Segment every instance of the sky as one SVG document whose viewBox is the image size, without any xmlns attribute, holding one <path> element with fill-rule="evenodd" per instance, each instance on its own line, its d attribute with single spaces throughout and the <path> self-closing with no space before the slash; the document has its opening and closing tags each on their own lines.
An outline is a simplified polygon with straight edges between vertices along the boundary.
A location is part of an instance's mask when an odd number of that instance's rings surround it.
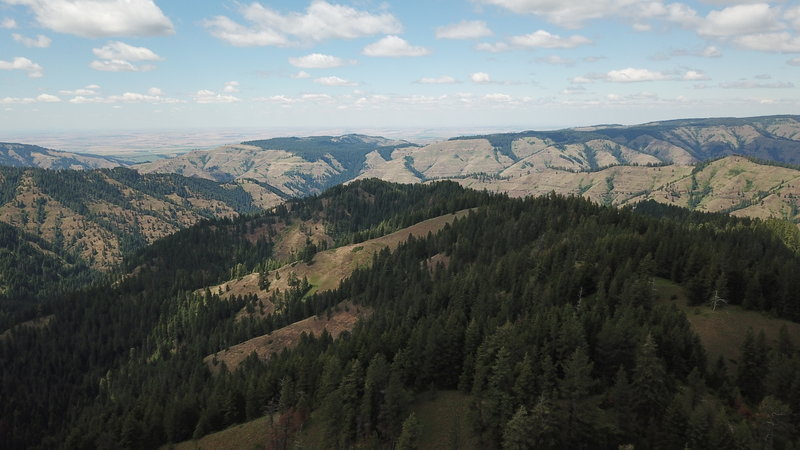
<svg viewBox="0 0 800 450">
<path fill-rule="evenodd" d="M 547 129 L 609 123 L 631 124 L 685 117 L 751 116 L 800 113 L 800 1 L 761 2 L 713 0 L 675 2 L 656 0 L 395 0 L 190 1 L 181 0 L 0 0 L 0 135 L 40 131 L 55 132 L 235 128 L 361 129 L 384 128 L 487 128 Z"/>
</svg>

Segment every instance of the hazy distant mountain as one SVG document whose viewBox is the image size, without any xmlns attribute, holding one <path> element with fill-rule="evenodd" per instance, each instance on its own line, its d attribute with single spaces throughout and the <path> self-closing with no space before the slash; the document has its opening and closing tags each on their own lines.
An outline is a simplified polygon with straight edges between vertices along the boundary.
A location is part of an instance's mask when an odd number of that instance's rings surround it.
<svg viewBox="0 0 800 450">
<path fill-rule="evenodd" d="M 381 138 L 358 135 L 285 138 L 246 142 L 206 151 L 195 151 L 177 157 L 136 166 L 142 172 L 171 172 L 221 181 L 248 178 L 265 182 L 292 196 L 318 193 L 331 185 L 359 178 L 376 177 L 387 181 L 408 182 L 459 178 L 477 175 L 506 178 L 538 173 L 591 172 L 614 166 L 687 165 L 735 154 L 760 158 L 782 163 L 800 164 L 800 116 L 770 116 L 750 118 L 692 119 L 658 122 L 632 126 L 606 125 L 551 131 L 534 131 L 461 137 L 424 146 Z"/>
<path fill-rule="evenodd" d="M 265 182 L 278 189 L 287 196 L 300 196 L 318 193 L 331 186 L 354 179 L 364 170 L 368 156 L 373 153 L 388 156 L 394 149 L 406 147 L 417 148 L 411 142 L 360 135 L 341 136 L 289 137 L 244 142 L 239 145 L 228 145 L 206 151 L 194 151 L 176 157 L 139 165 L 135 168 L 143 173 L 171 173 L 223 181 L 245 178 Z"/>
<path fill-rule="evenodd" d="M 68 169 L 79 170 L 105 168 L 110 168 L 128 165 L 124 161 L 110 157 L 73 153 L 53 150 L 33 145 L 14 143 L 0 143 L 0 166 L 23 167 L 33 167 L 47 169 Z"/>
</svg>

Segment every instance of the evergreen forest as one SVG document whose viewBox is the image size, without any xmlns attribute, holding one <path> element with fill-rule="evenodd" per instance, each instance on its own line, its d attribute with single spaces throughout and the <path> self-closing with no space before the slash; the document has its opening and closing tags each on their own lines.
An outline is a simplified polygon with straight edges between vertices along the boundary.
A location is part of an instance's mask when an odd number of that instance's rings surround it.
<svg viewBox="0 0 800 450">
<path fill-rule="evenodd" d="M 712 358 L 682 310 L 673 301 L 657 301 L 656 287 L 666 280 L 684 288 L 690 305 L 725 304 L 796 322 L 800 321 L 800 258 L 796 247 L 797 230 L 768 221 L 694 212 L 649 201 L 622 209 L 558 195 L 522 199 L 466 189 L 451 181 L 406 186 L 369 179 L 331 188 L 324 193 L 234 218 L 210 218 L 131 253 L 113 273 L 55 290 L 18 283 L 9 288 L 36 299 L 38 317 L 51 317 L 46 326 L 18 326 L 0 339 L 0 440 L 5 448 L 154 448 L 195 438 L 267 415 L 274 417 L 270 448 L 292 448 L 294 436 L 314 422 L 326 448 L 416 448 L 419 419 L 411 410 L 414 399 L 427 392 L 459 390 L 471 399 L 467 423 L 481 449 L 613 449 L 800 448 L 800 343 L 783 327 L 775 340 L 751 329 L 740 329 L 744 339 L 736 357 Z M 379 250 L 331 290 L 316 290 L 314 279 L 290 280 L 288 289 L 272 293 L 273 312 L 258 315 L 255 295 L 230 296 L 209 287 L 258 272 L 268 286 L 279 266 L 317 263 L 320 253 L 397 232 L 422 221 L 461 211 L 461 215 L 435 232 L 406 239 L 394 249 Z M 335 338 L 327 332 L 302 335 L 297 343 L 265 359 L 252 354 L 234 369 L 206 357 L 308 318 L 326 318 L 349 306 L 368 308 L 372 314 Z M 278 254 L 280 230 L 292 224 L 322 223 L 330 241 L 307 243 L 289 256 Z M 0 237 L 19 251 L 0 255 L 0 265 L 33 265 L 55 278 L 65 270 L 28 255 L 29 240 L 0 226 Z"/>
</svg>

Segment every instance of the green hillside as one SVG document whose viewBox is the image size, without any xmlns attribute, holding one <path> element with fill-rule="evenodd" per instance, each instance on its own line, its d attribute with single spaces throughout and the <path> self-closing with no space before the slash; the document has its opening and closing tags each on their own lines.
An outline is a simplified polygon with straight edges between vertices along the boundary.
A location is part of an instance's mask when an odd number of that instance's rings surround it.
<svg viewBox="0 0 800 450">
<path fill-rule="evenodd" d="M 797 299 L 800 258 L 766 222 L 694 212 L 648 202 L 623 210 L 558 195 L 521 199 L 472 191 L 449 182 L 426 185 L 395 185 L 372 180 L 357 182 L 255 216 L 206 221 L 140 251 L 114 281 L 68 296 L 41 313 L 54 316 L 45 327 L 20 329 L 0 343 L 0 358 L 4 365 L 0 434 L 12 447 L 149 448 L 201 437 L 272 413 L 277 444 L 293 445 L 304 425 L 324 448 L 386 448 L 418 442 L 423 446 L 466 439 L 482 448 L 684 448 L 790 448 L 799 443 L 796 405 L 800 404 L 800 356 L 791 334 L 780 332 L 776 340 L 742 330 L 740 353 L 732 363 L 712 361 L 686 311 L 657 297 L 660 279 L 683 286 L 690 309 L 721 295 L 733 306 L 800 321 Z M 411 237 L 394 250 L 382 249 L 333 290 L 310 292 L 307 280 L 287 281 L 300 259 L 313 268 L 319 246 L 307 239 L 308 250 L 278 254 L 289 229 L 324 229 L 331 248 L 392 232 L 420 221 L 469 208 L 470 212 L 425 236 Z M 350 303 L 371 312 L 335 340 L 330 333 L 305 334 L 266 361 L 252 354 L 232 372 L 219 362 L 204 363 L 209 355 L 304 320 L 342 315 Z M 248 271 L 263 272 L 266 284 L 287 282 L 285 290 L 270 292 L 271 312 L 258 313 L 258 294 L 225 296 L 227 279 L 231 284 Z M 435 404 L 414 403 L 429 396 Z M 462 412 L 444 416 L 445 408 Z"/>
</svg>

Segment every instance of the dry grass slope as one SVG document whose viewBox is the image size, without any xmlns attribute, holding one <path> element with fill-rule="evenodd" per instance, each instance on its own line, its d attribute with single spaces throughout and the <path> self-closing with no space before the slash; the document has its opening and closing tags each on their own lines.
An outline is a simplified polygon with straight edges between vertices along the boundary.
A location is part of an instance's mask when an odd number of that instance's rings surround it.
<svg viewBox="0 0 800 450">
<path fill-rule="evenodd" d="M 786 320 L 770 317 L 762 312 L 746 310 L 738 306 L 727 306 L 714 311 L 707 305 L 695 306 L 688 306 L 687 297 L 682 287 L 667 280 L 656 279 L 657 301 L 665 303 L 673 302 L 680 309 L 684 311 L 692 327 L 697 334 L 707 352 L 709 361 L 713 363 L 721 354 L 728 362 L 736 362 L 740 355 L 740 348 L 748 328 L 752 328 L 756 334 L 763 330 L 769 344 L 775 344 L 782 326 L 786 326 L 794 344 L 800 344 L 800 324 Z"/>
</svg>

